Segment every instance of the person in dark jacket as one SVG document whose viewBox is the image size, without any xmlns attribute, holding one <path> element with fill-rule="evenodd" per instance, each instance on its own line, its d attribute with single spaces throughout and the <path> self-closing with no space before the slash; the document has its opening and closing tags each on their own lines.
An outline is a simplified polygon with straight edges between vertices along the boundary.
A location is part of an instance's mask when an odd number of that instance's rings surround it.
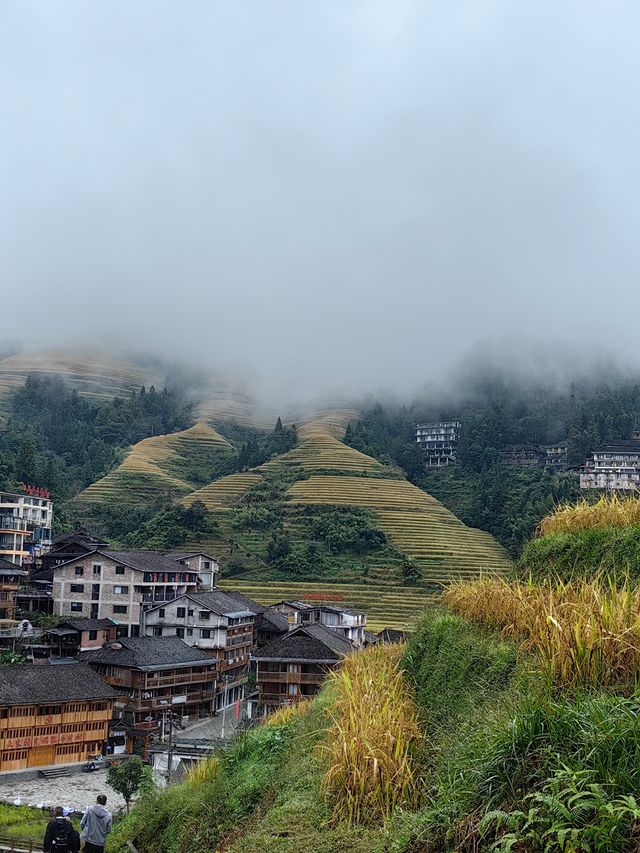
<svg viewBox="0 0 640 853">
<path fill-rule="evenodd" d="M 62 807 L 56 807 L 54 811 L 54 816 L 48 823 L 43 843 L 43 847 L 44 853 L 77 853 L 80 849 L 80 840 L 79 835 L 70 822 L 64 815 Z"/>
</svg>

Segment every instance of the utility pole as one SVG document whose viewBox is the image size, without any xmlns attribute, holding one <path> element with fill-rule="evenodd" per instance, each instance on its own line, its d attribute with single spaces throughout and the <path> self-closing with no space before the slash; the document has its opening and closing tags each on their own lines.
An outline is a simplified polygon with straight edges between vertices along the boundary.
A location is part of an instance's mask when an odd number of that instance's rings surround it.
<svg viewBox="0 0 640 853">
<path fill-rule="evenodd" d="M 223 708 L 222 725 L 221 738 L 224 742 L 225 734 L 225 719 L 226 715 L 227 695 L 228 686 L 227 681 L 227 674 L 225 674 L 222 676 L 224 680 L 223 697 Z"/>
<path fill-rule="evenodd" d="M 167 785 L 169 785 L 171 781 L 172 766 L 174 747 L 173 735 L 175 726 L 174 725 L 173 716 L 171 712 L 169 712 L 169 741 L 167 763 L 168 763 L 167 770 Z"/>
</svg>

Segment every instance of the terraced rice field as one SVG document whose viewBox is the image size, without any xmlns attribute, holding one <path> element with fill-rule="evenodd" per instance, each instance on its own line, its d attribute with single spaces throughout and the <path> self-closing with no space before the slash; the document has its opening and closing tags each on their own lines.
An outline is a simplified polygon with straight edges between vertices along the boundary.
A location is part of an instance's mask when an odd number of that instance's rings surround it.
<svg viewBox="0 0 640 853">
<path fill-rule="evenodd" d="M 341 606 L 361 610 L 367 614 L 367 630 L 376 632 L 387 626 L 401 630 L 410 630 L 427 609 L 437 600 L 437 596 L 427 593 L 424 589 L 412 587 L 394 587 L 371 584 L 349 584 L 335 583 L 331 584 L 308 582 L 253 582 L 230 579 L 221 581 L 219 585 L 224 589 L 233 589 L 242 593 L 262 605 L 272 604 L 285 599 L 304 599 L 310 595 L 309 601 L 318 601 L 318 595 L 326 602 L 332 600 Z"/>
<path fill-rule="evenodd" d="M 262 466 L 259 470 L 267 471 L 274 470 L 282 466 L 293 467 L 300 467 L 306 470 L 322 469 L 351 472 L 365 472 L 374 475 L 382 473 L 386 470 L 382 464 L 373 458 L 345 445 L 326 430 L 304 432 L 300 429 L 301 439 L 298 445 L 289 452 Z"/>
<path fill-rule="evenodd" d="M 106 399 L 126 396 L 143 385 L 162 384 L 162 377 L 143 367 L 129 361 L 89 352 L 41 351 L 42 352 L 19 353 L 0 360 L 0 403 L 13 391 L 24 384 L 29 374 L 42 375 L 59 375 L 73 388 L 82 395 Z"/>
<path fill-rule="evenodd" d="M 204 400 L 199 406 L 197 412 L 199 419 L 214 425 L 230 422 L 236 423 L 241 426 L 261 430 L 272 430 L 275 426 L 278 414 L 274 411 L 257 402 L 245 389 L 238 385 L 234 386 L 226 383 L 215 384 L 206 394 Z"/>
<path fill-rule="evenodd" d="M 222 478 L 191 493 L 183 499 L 183 503 L 188 506 L 195 501 L 202 501 L 210 512 L 228 511 L 250 487 L 258 483 L 262 479 L 260 474 L 248 472 L 233 474 Z"/>
<path fill-rule="evenodd" d="M 406 481 L 344 476 L 320 476 L 295 482 L 287 492 L 293 502 L 304 504 L 331 504 L 364 507 L 373 511 L 381 529 L 385 531 L 389 542 L 419 563 L 425 581 L 432 583 L 446 583 L 453 578 L 470 577 L 481 571 L 505 572 L 511 565 L 508 556 L 498 543 L 487 533 L 467 527 L 431 496 Z"/>
<path fill-rule="evenodd" d="M 76 498 L 76 503 L 147 503 L 154 493 L 167 492 L 174 496 L 192 492 L 194 485 L 187 477 L 192 466 L 200 460 L 203 465 L 212 464 L 220 454 L 229 454 L 233 452 L 230 444 L 207 424 L 199 423 L 189 429 L 176 433 L 144 439 L 133 446 L 120 466 L 90 486 Z"/>
</svg>

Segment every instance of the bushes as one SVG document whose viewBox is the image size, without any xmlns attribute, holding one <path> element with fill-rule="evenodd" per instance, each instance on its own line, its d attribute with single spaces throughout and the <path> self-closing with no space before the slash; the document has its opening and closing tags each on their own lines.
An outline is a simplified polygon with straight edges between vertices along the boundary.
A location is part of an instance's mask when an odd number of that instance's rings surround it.
<svg viewBox="0 0 640 853">
<path fill-rule="evenodd" d="M 502 640 L 493 633 L 472 627 L 460 616 L 434 610 L 420 622 L 408 645 L 403 661 L 406 677 L 413 686 L 427 732 L 432 735 L 434 727 L 450 726 L 454 720 L 474 709 L 480 708 L 485 701 L 493 701 L 498 694 L 509 686 L 516 670 L 517 649 L 513 644 Z"/>
<path fill-rule="evenodd" d="M 521 576 L 530 576 L 536 581 L 551 576 L 567 579 L 574 577 L 590 577 L 601 571 L 614 575 L 626 574 L 634 580 L 640 579 L 640 524 L 627 527 L 597 527 L 571 532 L 556 532 L 531 540 L 524 549 L 518 565 Z"/>
<path fill-rule="evenodd" d="M 204 850 L 215 850 L 223 836 L 254 811 L 259 803 L 270 796 L 278 771 L 297 732 L 294 723 L 270 727 L 262 726 L 241 737 L 235 745 L 214 757 L 185 782 L 144 796 L 127 817 L 117 823 L 108 850 L 112 853 L 128 853 L 126 842 L 131 839 L 143 853 L 199 853 Z"/>
<path fill-rule="evenodd" d="M 630 841 L 640 816 L 636 797 L 640 781 L 640 696 L 622 697 L 603 692 L 551 695 L 545 682 L 527 668 L 516 664 L 514 646 L 502 640 L 497 632 L 471 625 L 458 615 L 434 613 L 423 621 L 410 642 L 403 661 L 424 715 L 430 769 L 427 807 L 398 824 L 395 850 L 454 851 L 459 853 L 483 850 L 519 850 L 535 853 L 546 851 L 623 851 L 631 849 Z"/>
</svg>

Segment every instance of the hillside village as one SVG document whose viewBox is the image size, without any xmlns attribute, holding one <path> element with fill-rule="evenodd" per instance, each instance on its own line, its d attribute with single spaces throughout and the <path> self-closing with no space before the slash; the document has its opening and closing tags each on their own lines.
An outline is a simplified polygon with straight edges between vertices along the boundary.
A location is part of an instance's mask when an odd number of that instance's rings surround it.
<svg viewBox="0 0 640 853">
<path fill-rule="evenodd" d="M 519 662 L 518 643 L 525 642 L 541 668 L 565 629 L 559 620 L 557 637 L 537 638 L 527 620 L 553 596 L 574 629 L 597 600 L 616 620 L 601 630 L 636 632 L 640 613 L 633 566 L 618 593 L 597 572 L 636 565 L 637 500 L 629 490 L 637 476 L 640 440 L 633 432 L 635 402 L 613 428 L 592 437 L 581 463 L 575 462 L 580 433 L 567 419 L 566 440 L 540 430 L 523 442 L 515 428 L 497 444 L 478 414 L 431 421 L 328 403 L 257 427 L 245 396 L 230 405 L 218 395 L 194 407 L 155 389 L 131 389 L 128 398 L 75 397 L 71 383 L 28 374 L 3 400 L 11 419 L 3 453 L 16 449 L 0 498 L 0 794 L 58 784 L 80 804 L 84 768 L 106 781 L 101 769 L 143 761 L 156 783 L 116 825 L 107 850 L 152 852 L 151 832 L 163 837 L 162 850 L 207 848 L 252 814 L 255 829 L 243 828 L 236 850 L 281 850 L 280 838 L 292 838 L 289 849 L 386 850 L 390 832 L 410 849 L 427 837 L 435 849 L 460 849 L 459 822 L 470 809 L 515 808 L 504 791 L 490 800 L 479 789 L 472 804 L 460 790 L 448 805 L 458 817 L 443 822 L 422 797 L 453 797 L 440 780 L 455 770 L 469 787 L 465 761 L 449 743 L 448 726 L 463 732 L 461 744 L 474 751 L 464 731 L 503 725 L 503 707 L 552 701 Z M 512 555 L 487 531 L 465 524 L 449 507 L 462 506 L 475 477 L 484 477 L 490 501 L 490 477 L 543 489 L 535 536 Z M 570 683 L 617 690 L 624 704 L 635 665 L 632 659 L 610 671 L 605 653 L 601 672 L 555 664 L 558 655 L 576 652 L 553 650 L 552 694 L 562 691 L 571 714 Z M 66 411 L 71 431 L 91 432 L 108 469 L 87 484 L 73 461 L 83 450 L 46 442 L 50 422 Z M 363 799 L 349 792 L 357 767 L 381 766 L 389 733 L 398 738 L 390 773 L 398 794 L 379 804 L 376 785 Z M 34 452 L 31 470 L 15 467 L 25 455 L 25 434 L 63 459 L 66 481 L 17 481 L 14 474 L 47 472 Z M 430 783 L 423 775 L 423 738 L 436 725 L 443 763 Z M 469 834 L 469 845 L 508 843 L 506 828 L 488 818 Z M 189 818 L 178 828 L 169 815 L 160 827 L 148 809 L 172 811 L 184 795 Z M 196 811 L 216 796 L 219 822 L 200 822 Z M 544 796 L 558 769 L 532 783 L 529 797 Z M 254 787 L 238 802 L 226 786 L 237 786 L 248 771 Z M 279 818 L 280 798 L 285 809 L 298 802 L 295 819 Z M 581 758 L 576 766 L 598 778 L 598 769 Z M 481 454 L 491 460 L 480 475 L 473 470 Z M 348 750 L 365 742 L 371 751 L 351 756 Z M 511 619 L 523 624 L 500 639 Z M 570 499 L 564 509 L 552 509 L 564 493 Z M 176 428 L 158 434 L 159 418 Z M 627 837 L 623 815 L 614 830 Z M 115 400 L 128 399 L 125 415 Z M 176 849 L 166 832 L 182 839 Z M 631 596 L 620 611 L 618 596 Z M 621 780 L 618 794 L 632 790 Z"/>
</svg>

